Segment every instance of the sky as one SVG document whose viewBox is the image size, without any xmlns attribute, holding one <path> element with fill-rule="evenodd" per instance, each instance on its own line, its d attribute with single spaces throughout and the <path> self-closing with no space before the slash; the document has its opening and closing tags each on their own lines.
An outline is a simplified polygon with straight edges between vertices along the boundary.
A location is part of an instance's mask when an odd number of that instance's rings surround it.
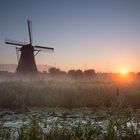
<svg viewBox="0 0 140 140">
<path fill-rule="evenodd" d="M 27 27 L 27 19 L 31 20 L 32 24 L 33 44 L 51 47 L 55 49 L 54 53 L 46 52 L 42 52 L 37 55 L 35 59 L 37 64 L 41 64 L 55 66 L 61 69 L 66 71 L 70 69 L 88 69 L 92 68 L 98 71 L 104 72 L 108 71 L 113 72 L 118 72 L 122 69 L 136 72 L 140 71 L 140 10 L 140 0 L 0 0 L 0 64 L 17 64 L 17 62 L 15 46 L 8 45 L 4 43 L 6 38 L 13 39 L 13 40 L 29 42 L 28 32 Z"/>
</svg>

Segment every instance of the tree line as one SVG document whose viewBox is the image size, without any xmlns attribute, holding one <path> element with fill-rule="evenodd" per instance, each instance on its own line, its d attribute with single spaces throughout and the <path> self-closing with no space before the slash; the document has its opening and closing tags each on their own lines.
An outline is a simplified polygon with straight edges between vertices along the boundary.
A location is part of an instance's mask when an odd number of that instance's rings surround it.
<svg viewBox="0 0 140 140">
<path fill-rule="evenodd" d="M 95 75 L 96 73 L 94 69 L 88 69 L 84 71 L 83 71 L 79 69 L 75 70 L 76 69 L 72 69 L 67 72 L 61 70 L 61 69 L 53 67 L 51 67 L 48 72 L 50 75 L 67 75 L 76 77 L 85 76 L 90 76 L 88 77 Z"/>
</svg>

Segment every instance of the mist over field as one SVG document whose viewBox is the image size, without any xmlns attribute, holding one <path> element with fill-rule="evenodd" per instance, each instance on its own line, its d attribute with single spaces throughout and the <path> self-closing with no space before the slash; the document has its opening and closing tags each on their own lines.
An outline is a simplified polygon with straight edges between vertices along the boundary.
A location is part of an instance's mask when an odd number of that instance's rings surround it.
<svg viewBox="0 0 140 140">
<path fill-rule="evenodd" d="M 60 75 L 56 75 L 54 76 L 46 74 L 41 74 L 37 76 L 20 76 L 12 75 L 6 78 L 6 77 L 1 78 L 0 87 L 0 106 L 3 107 L 11 107 L 9 108 L 15 107 L 19 108 L 23 106 L 26 107 L 31 106 L 44 107 L 42 106 L 51 107 L 66 107 L 70 108 L 75 107 L 100 107 L 102 106 L 107 107 L 111 107 L 112 105 L 116 105 L 124 107 L 132 106 L 132 107 L 136 108 L 140 107 L 139 101 L 140 99 L 139 93 L 140 87 L 139 80 L 140 78 L 138 74 L 129 75 L 115 74 L 96 74 L 89 77 L 88 76 L 78 77 L 80 76 Z"/>
</svg>

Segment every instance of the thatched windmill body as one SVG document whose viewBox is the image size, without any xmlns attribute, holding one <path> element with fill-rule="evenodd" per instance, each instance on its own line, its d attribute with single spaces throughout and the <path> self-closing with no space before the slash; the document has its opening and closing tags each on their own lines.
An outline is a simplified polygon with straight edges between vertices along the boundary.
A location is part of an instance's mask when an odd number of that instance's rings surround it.
<svg viewBox="0 0 140 140">
<path fill-rule="evenodd" d="M 37 71 L 38 73 L 36 64 L 35 59 L 35 55 L 37 55 L 40 51 L 45 50 L 52 50 L 53 52 L 54 48 L 41 46 L 33 46 L 32 43 L 31 25 L 31 21 L 27 20 L 29 21 L 27 21 L 28 25 L 29 38 L 30 42 L 29 44 L 27 43 L 20 42 L 16 41 L 8 40 L 5 41 L 6 44 L 15 45 L 19 47 L 16 47 L 17 57 L 17 59 L 19 55 L 19 51 L 21 52 L 20 57 L 18 60 L 18 65 L 16 71 L 19 73 L 37 73 Z M 35 52 L 36 50 L 36 54 Z"/>
</svg>

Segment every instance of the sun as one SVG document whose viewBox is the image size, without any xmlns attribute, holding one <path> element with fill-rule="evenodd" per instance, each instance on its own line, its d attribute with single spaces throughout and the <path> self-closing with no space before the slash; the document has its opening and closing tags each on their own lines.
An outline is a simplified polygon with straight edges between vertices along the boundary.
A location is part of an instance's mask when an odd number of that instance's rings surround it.
<svg viewBox="0 0 140 140">
<path fill-rule="evenodd" d="M 124 75 L 128 74 L 128 71 L 125 69 L 123 69 L 119 72 Z"/>
</svg>

